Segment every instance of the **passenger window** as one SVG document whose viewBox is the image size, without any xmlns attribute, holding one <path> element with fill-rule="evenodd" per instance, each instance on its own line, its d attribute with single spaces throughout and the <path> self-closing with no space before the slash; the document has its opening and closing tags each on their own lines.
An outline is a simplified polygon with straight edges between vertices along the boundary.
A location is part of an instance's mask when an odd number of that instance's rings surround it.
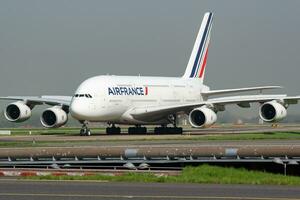
<svg viewBox="0 0 300 200">
<path fill-rule="evenodd" d="M 85 97 L 89 98 L 88 94 L 85 94 Z"/>
<path fill-rule="evenodd" d="M 89 94 L 88 93 L 89 98 L 91 98 L 93 97 Z"/>
<path fill-rule="evenodd" d="M 84 94 L 80 94 L 79 97 L 84 97 Z"/>
<path fill-rule="evenodd" d="M 80 95 L 76 94 L 75 97 L 78 97 Z"/>
</svg>

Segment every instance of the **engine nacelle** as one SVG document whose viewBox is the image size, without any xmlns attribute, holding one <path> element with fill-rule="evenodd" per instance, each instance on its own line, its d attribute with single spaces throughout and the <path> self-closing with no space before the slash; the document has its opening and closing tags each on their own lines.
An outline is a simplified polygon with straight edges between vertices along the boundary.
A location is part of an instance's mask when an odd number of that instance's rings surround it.
<svg viewBox="0 0 300 200">
<path fill-rule="evenodd" d="M 4 112 L 5 117 L 8 121 L 15 122 L 22 122 L 30 118 L 31 116 L 31 111 L 30 107 L 24 102 L 22 101 L 18 101 L 16 102 L 10 103 L 6 108 Z"/>
<path fill-rule="evenodd" d="M 287 111 L 285 107 L 281 104 L 275 101 L 269 101 L 271 102 L 267 102 L 261 105 L 259 109 L 259 115 L 262 120 L 266 122 L 272 122 L 279 121 L 286 117 L 287 113 Z"/>
<path fill-rule="evenodd" d="M 68 115 L 67 114 L 62 108 L 58 106 L 54 106 L 54 107 L 49 108 L 44 111 L 41 116 L 40 120 L 43 126 L 47 128 L 56 128 L 62 126 L 66 123 L 68 119 Z"/>
<path fill-rule="evenodd" d="M 217 116 L 215 112 L 211 109 L 206 106 L 202 106 L 202 107 L 197 108 L 191 111 L 189 115 L 189 121 L 192 126 L 197 128 L 204 127 L 208 127 L 212 125 L 216 122 L 217 118 Z"/>
</svg>

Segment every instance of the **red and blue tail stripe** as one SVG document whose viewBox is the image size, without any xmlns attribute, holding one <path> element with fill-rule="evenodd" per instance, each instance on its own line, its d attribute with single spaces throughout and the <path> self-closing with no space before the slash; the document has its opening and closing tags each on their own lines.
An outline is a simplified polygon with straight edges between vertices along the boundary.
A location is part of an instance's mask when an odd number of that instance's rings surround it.
<svg viewBox="0 0 300 200">
<path fill-rule="evenodd" d="M 198 77 L 197 74 L 199 74 L 199 77 L 201 77 L 203 76 L 203 74 L 206 63 L 208 48 L 208 44 L 207 44 L 209 36 L 210 30 L 212 23 L 212 13 L 209 13 L 209 15 L 205 28 L 204 33 L 201 39 L 201 40 L 197 53 L 196 59 L 195 59 L 192 71 L 190 75 L 190 78 L 193 78 Z M 201 68 L 200 73 L 201 74 L 197 73 L 199 70 L 200 65 L 203 55 L 204 53 L 204 57 Z M 205 50 L 205 54 L 204 52 Z"/>
<path fill-rule="evenodd" d="M 193 48 L 187 67 L 184 76 L 183 74 L 183 78 L 199 78 L 203 81 L 207 59 L 209 43 L 210 41 L 210 36 L 213 20 L 213 13 L 209 12 L 204 14 L 204 16 Z"/>
</svg>

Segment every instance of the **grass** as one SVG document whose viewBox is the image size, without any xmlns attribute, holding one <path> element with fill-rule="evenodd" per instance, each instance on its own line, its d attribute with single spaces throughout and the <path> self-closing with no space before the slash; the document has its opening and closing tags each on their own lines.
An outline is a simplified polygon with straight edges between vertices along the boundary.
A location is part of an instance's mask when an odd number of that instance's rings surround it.
<svg viewBox="0 0 300 200">
<path fill-rule="evenodd" d="M 123 175 L 117 176 L 106 175 L 100 174 L 98 175 L 80 176 L 30 176 L 25 178 L 31 179 L 44 180 L 100 180 L 104 181 L 125 182 L 149 182 L 172 183 L 185 183 L 218 184 L 242 184 L 265 185 L 300 185 L 300 177 L 286 176 L 264 172 L 251 171 L 244 169 L 229 168 L 213 166 L 205 165 L 197 167 L 188 167 L 184 168 L 181 174 L 177 176 L 158 176 L 151 173 L 137 173 L 131 172 Z"/>
</svg>

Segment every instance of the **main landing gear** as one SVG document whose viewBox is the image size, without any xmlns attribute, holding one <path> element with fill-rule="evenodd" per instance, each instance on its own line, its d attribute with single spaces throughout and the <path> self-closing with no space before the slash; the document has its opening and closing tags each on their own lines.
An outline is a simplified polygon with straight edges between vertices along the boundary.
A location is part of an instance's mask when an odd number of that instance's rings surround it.
<svg viewBox="0 0 300 200">
<path fill-rule="evenodd" d="M 91 131 L 90 130 L 87 126 L 87 123 L 85 122 L 84 121 L 82 127 L 80 131 L 80 136 L 90 136 L 91 135 Z"/>
<path fill-rule="evenodd" d="M 137 125 L 134 127 L 129 127 L 128 130 L 128 134 L 146 134 L 147 132 L 147 128 L 145 127 L 141 127 L 141 125 Z"/>
<path fill-rule="evenodd" d="M 154 129 L 154 133 L 157 134 L 181 134 L 183 133 L 183 129 L 181 127 L 177 127 L 177 117 L 174 113 L 174 115 L 170 115 L 169 118 L 170 123 L 172 123 L 173 127 L 168 127 L 165 125 L 161 125 L 161 127 L 157 127 Z"/>
<path fill-rule="evenodd" d="M 115 124 L 111 124 L 113 125 L 111 127 L 107 127 L 106 129 L 106 133 L 110 135 L 116 134 L 120 134 L 121 132 L 121 128 L 120 127 L 116 127 Z"/>
<path fill-rule="evenodd" d="M 160 126 L 162 127 L 157 127 L 154 129 L 154 133 L 157 134 L 182 134 L 183 132 L 182 128 L 180 127 L 168 127 L 164 125 Z"/>
</svg>

